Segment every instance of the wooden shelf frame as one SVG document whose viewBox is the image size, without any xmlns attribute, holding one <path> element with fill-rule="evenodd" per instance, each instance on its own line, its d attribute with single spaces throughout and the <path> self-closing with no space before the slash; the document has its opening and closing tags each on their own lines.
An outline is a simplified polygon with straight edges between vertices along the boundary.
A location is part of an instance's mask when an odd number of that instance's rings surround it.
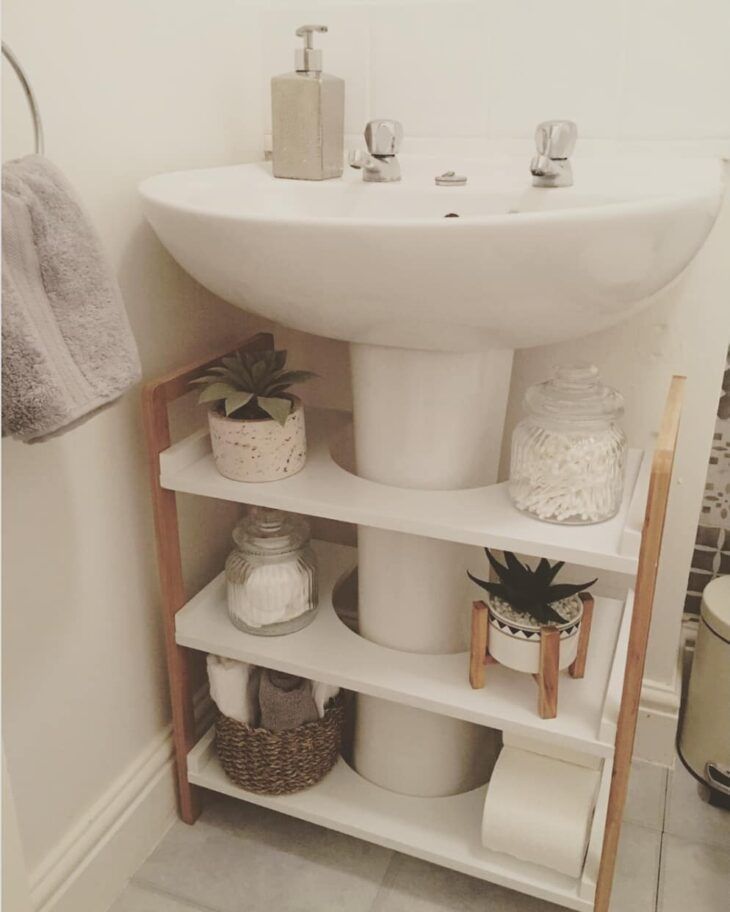
<svg viewBox="0 0 730 912">
<path fill-rule="evenodd" d="M 189 392 L 189 381 L 218 359 L 239 349 L 261 350 L 274 344 L 270 334 L 258 334 L 186 365 L 144 385 L 142 398 L 156 536 L 164 632 L 171 700 L 180 815 L 184 821 L 192 824 L 200 813 L 200 795 L 186 766 L 195 739 L 190 650 L 176 641 L 175 618 L 186 602 L 183 580 L 175 490 L 237 501 L 271 505 L 320 516 L 331 516 L 313 501 L 307 510 L 307 497 L 287 507 L 281 495 L 285 485 L 300 476 L 273 484 L 265 501 L 251 489 L 262 486 L 242 485 L 236 489 L 213 487 L 207 484 L 196 487 L 173 482 L 169 476 L 171 466 L 185 464 L 192 442 L 200 459 L 206 456 L 205 434 L 195 436 L 181 449 L 172 447 L 168 414 L 169 404 Z M 610 787 L 595 813 L 606 803 L 606 819 L 600 855 L 596 860 L 594 847 L 589 853 L 590 866 L 597 869 L 594 901 L 580 893 L 582 902 L 571 907 L 608 912 L 622 817 L 626 798 L 659 561 L 682 405 L 685 377 L 674 376 L 653 458 L 636 466 L 635 484 L 622 510 L 623 522 L 609 562 L 595 562 L 596 552 L 584 553 L 582 563 L 636 576 L 636 589 L 628 637 L 620 703 L 618 708 Z M 397 522 L 410 527 L 382 526 L 408 532 L 536 554 L 505 534 L 492 536 L 483 529 L 478 540 L 450 534 L 436 528 L 419 532 L 400 517 Z M 532 541 L 532 548 L 540 547 L 544 556 L 562 560 L 552 542 L 566 533 L 558 527 Z M 640 535 L 638 531 L 645 482 L 649 486 Z M 457 863 L 442 858 L 440 863 L 459 868 Z M 375 524 L 364 515 L 359 521 L 365 525 Z M 201 779 L 199 784 L 212 788 L 218 787 Z M 408 853 L 407 841 L 399 847 Z M 619 674 L 614 665 L 613 683 Z M 517 880 L 510 885 L 522 889 Z M 323 825 L 335 825 L 323 818 Z M 634 557 L 639 544 L 638 563 Z M 161 462 L 165 464 L 161 482 Z M 418 855 L 416 845 L 409 848 Z"/>
<path fill-rule="evenodd" d="M 145 384 L 142 391 L 142 408 L 148 455 L 148 464 L 154 519 L 163 624 L 172 717 L 173 737 L 180 816 L 186 823 L 193 823 L 200 814 L 200 797 L 188 781 L 186 764 L 188 753 L 195 743 L 195 724 L 190 652 L 175 642 L 175 615 L 186 602 L 180 544 L 178 514 L 175 493 L 162 487 L 160 483 L 160 455 L 172 445 L 168 411 L 169 404 L 190 392 L 190 380 L 202 373 L 204 369 L 233 351 L 244 349 L 261 350 L 273 346 L 273 335 L 263 333 L 240 341 L 237 345 L 224 347 Z"/>
</svg>

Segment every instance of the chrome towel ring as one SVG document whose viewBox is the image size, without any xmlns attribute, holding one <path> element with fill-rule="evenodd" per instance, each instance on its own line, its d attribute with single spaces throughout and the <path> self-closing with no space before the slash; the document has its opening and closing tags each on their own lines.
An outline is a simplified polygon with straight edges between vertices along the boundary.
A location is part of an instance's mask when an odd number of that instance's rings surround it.
<svg viewBox="0 0 730 912">
<path fill-rule="evenodd" d="M 43 126 L 37 101 L 35 95 L 27 77 L 17 58 L 5 42 L 3 41 L 1 46 L 2 54 L 6 59 L 16 74 L 20 82 L 28 103 L 33 122 L 35 145 L 35 152 L 38 154 L 44 154 L 44 143 Z"/>
</svg>

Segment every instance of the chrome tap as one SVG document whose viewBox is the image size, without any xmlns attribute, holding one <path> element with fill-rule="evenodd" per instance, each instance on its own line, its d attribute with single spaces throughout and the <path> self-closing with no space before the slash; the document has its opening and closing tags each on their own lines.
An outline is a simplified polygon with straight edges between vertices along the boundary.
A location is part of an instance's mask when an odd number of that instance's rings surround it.
<svg viewBox="0 0 730 912">
<path fill-rule="evenodd" d="M 574 149 L 577 138 L 577 126 L 573 121 L 554 120 L 540 123 L 536 130 L 535 137 L 538 154 L 532 159 L 530 170 L 533 176 L 533 187 L 567 187 L 573 185 L 573 175 L 569 158 Z"/>
<path fill-rule="evenodd" d="M 354 150 L 350 152 L 348 160 L 351 167 L 363 170 L 363 180 L 367 182 L 386 182 L 399 181 L 401 177 L 400 164 L 397 157 L 403 139 L 403 127 L 397 120 L 372 120 L 366 125 L 364 133 L 368 151 Z"/>
</svg>

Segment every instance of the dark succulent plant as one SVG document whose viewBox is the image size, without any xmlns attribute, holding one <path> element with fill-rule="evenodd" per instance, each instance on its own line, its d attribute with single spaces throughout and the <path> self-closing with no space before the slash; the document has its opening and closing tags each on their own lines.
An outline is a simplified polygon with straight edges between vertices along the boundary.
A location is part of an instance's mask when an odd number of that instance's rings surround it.
<svg viewBox="0 0 730 912">
<path fill-rule="evenodd" d="M 191 381 L 191 383 L 204 386 L 198 399 L 200 403 L 222 403 L 222 409 L 226 416 L 238 419 L 273 419 L 283 426 L 292 410 L 294 399 L 287 391 L 293 384 L 306 381 L 317 376 L 313 372 L 285 370 L 287 352 L 270 349 L 261 351 L 243 351 L 221 359 L 221 363 L 208 368 L 206 374 Z"/>
<path fill-rule="evenodd" d="M 500 582 L 492 582 L 479 579 L 467 571 L 469 578 L 490 594 L 498 597 L 509 604 L 516 610 L 530 615 L 538 626 L 563 624 L 566 620 L 552 607 L 552 603 L 569 597 L 587 589 L 595 583 L 597 579 L 581 584 L 553 584 L 553 580 L 564 565 L 562 561 L 551 565 L 547 559 L 541 558 L 535 570 L 522 563 L 512 552 L 503 551 L 506 565 L 501 565 L 486 547 L 486 555 Z"/>
</svg>

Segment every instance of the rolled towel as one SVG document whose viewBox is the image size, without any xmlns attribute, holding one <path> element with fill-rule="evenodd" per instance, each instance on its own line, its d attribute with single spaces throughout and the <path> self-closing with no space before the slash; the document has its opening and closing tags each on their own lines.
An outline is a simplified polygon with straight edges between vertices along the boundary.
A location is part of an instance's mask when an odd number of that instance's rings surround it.
<svg viewBox="0 0 730 912">
<path fill-rule="evenodd" d="M 320 718 L 324 718 L 325 708 L 331 699 L 335 697 L 339 694 L 339 687 L 321 682 L 312 681 L 312 695 Z"/>
<path fill-rule="evenodd" d="M 117 283 L 107 262 L 100 239 L 73 190 L 56 167 L 42 156 L 33 155 L 3 165 L 2 188 L 3 392 L 2 432 L 28 442 L 38 442 L 70 429 L 113 402 L 139 380 L 141 373 L 139 358 Z"/>
<path fill-rule="evenodd" d="M 258 724 L 258 685 L 259 669 L 246 663 L 210 654 L 206 660 L 211 698 L 223 715 L 242 723 L 254 727 Z"/>
<path fill-rule="evenodd" d="M 311 682 L 303 678 L 268 669 L 261 669 L 259 688 L 260 726 L 274 733 L 296 728 L 306 723 L 318 720 L 319 716 L 312 694 Z"/>
</svg>

